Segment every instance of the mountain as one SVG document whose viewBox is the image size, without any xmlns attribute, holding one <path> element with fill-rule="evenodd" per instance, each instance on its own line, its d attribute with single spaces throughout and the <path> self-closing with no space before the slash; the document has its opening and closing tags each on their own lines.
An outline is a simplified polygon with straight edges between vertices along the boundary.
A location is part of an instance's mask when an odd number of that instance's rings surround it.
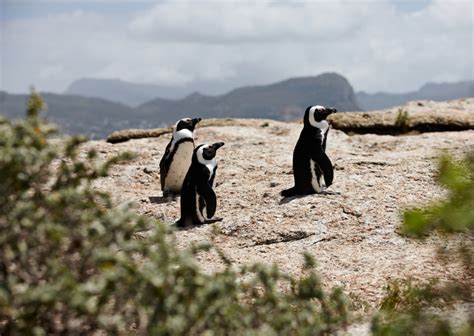
<svg viewBox="0 0 474 336">
<path fill-rule="evenodd" d="M 312 104 L 317 104 L 335 107 L 340 111 L 351 111 L 360 110 L 352 87 L 344 77 L 334 73 L 327 73 L 314 77 L 307 77 L 295 78 L 268 85 L 241 87 L 221 96 L 208 96 L 198 93 L 194 93 L 181 100 L 156 99 L 141 105 L 137 109 L 138 114 L 145 115 L 152 120 L 156 118 L 161 122 L 171 123 L 183 117 L 191 115 L 199 116 L 204 118 L 211 117 L 266 118 L 280 120 L 291 120 L 301 117 L 306 107 Z"/>
<path fill-rule="evenodd" d="M 407 102 L 415 100 L 427 100 L 442 101 L 463 98 L 474 97 L 474 81 L 461 81 L 463 82 L 449 83 L 428 83 L 423 86 L 417 91 L 397 94 L 382 92 L 371 94 L 363 92 L 359 92 L 356 94 L 357 100 L 362 108 L 365 110 L 374 110 L 383 109 L 405 104 Z"/>
<path fill-rule="evenodd" d="M 118 102 L 131 106 L 136 106 L 155 98 L 160 97 L 172 99 L 179 99 L 192 92 L 188 89 L 150 84 L 140 84 L 132 83 L 116 79 L 102 79 L 84 78 L 72 82 L 66 90 L 66 94 L 86 96 L 87 97 L 96 97 Z"/>
<path fill-rule="evenodd" d="M 203 118 L 216 117 L 263 118 L 281 120 L 301 119 L 306 106 L 313 104 L 318 104 L 335 107 L 340 111 L 352 111 L 359 110 L 353 89 L 345 78 L 335 73 L 327 73 L 314 77 L 295 78 L 268 85 L 243 87 L 233 90 L 226 94 L 215 96 L 208 96 L 198 93 L 194 93 L 178 100 L 158 98 L 133 108 L 121 103 L 114 102 L 100 98 L 94 98 L 75 95 L 64 95 L 45 93 L 43 97 L 48 107 L 46 116 L 61 127 L 64 132 L 74 134 L 79 133 L 88 135 L 93 138 L 102 138 L 107 136 L 111 131 L 126 128 L 149 128 L 170 125 L 180 118 L 190 116 L 198 116 Z M 27 99 L 27 95 L 16 95 L 0 92 L 0 112 L 12 118 L 23 117 Z"/>
<path fill-rule="evenodd" d="M 134 117 L 133 109 L 125 105 L 97 98 L 89 98 L 71 95 L 64 95 L 48 93 L 41 93 L 42 97 L 46 104 L 47 108 L 45 113 L 45 117 L 60 126 L 62 132 L 69 134 L 83 134 L 93 138 L 100 138 L 112 131 L 122 128 L 139 126 L 140 122 Z M 0 91 L 0 114 L 13 119 L 25 116 L 26 106 L 29 95 L 14 94 L 10 94 Z"/>
</svg>

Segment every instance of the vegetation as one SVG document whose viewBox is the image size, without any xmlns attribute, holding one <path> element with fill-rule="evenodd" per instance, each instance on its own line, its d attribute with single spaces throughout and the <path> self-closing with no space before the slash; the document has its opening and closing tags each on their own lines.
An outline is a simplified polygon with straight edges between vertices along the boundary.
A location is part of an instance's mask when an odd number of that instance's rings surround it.
<svg viewBox="0 0 474 336">
<path fill-rule="evenodd" d="M 472 241 L 474 225 L 474 152 L 470 152 L 461 162 L 456 162 L 452 157 L 445 155 L 440 158 L 437 181 L 448 190 L 448 198 L 423 209 L 408 210 L 404 214 L 403 231 L 406 235 L 422 239 L 434 230 L 444 235 L 444 244 L 440 249 L 439 257 L 445 262 L 457 263 L 463 261 L 466 279 L 474 279 L 472 258 L 474 253 Z M 387 294 L 381 305 L 380 312 L 374 318 L 372 324 L 372 330 L 375 335 L 470 335 L 474 334 L 474 318 L 472 314 L 464 326 L 454 329 L 447 317 L 441 309 L 446 309 L 448 303 L 458 300 L 472 300 L 469 284 L 465 284 L 461 279 L 456 283 L 439 284 L 436 280 L 432 280 L 427 283 L 415 283 L 410 279 L 394 281 L 387 286 Z M 452 239 L 454 244 L 447 243 Z M 457 250 L 453 251 L 452 244 Z M 432 308 L 441 308 L 437 310 Z"/>
<path fill-rule="evenodd" d="M 50 139 L 56 130 L 40 118 L 39 113 L 43 106 L 41 99 L 34 91 L 30 98 L 26 120 L 15 122 L 0 118 L 0 270 L 0 334 L 65 334 L 70 335 L 87 334 L 99 331 L 115 334 L 140 333 L 163 335 L 201 334 L 216 335 L 238 334 L 245 335 L 259 334 L 272 335 L 284 334 L 319 335 L 342 327 L 347 323 L 348 313 L 345 298 L 339 289 L 325 291 L 313 269 L 314 261 L 309 255 L 305 256 L 305 276 L 298 279 L 282 274 L 276 266 L 253 265 L 241 268 L 234 267 L 220 251 L 223 269 L 211 274 L 204 273 L 197 265 L 195 255 L 213 249 L 210 244 L 194 245 L 182 251 L 175 247 L 172 232 L 164 225 L 139 216 L 129 206 L 113 207 L 109 195 L 93 188 L 94 180 L 107 175 L 110 167 L 133 157 L 126 153 L 100 163 L 94 150 L 80 156 L 78 149 L 85 139 L 74 137 L 63 141 Z M 147 237 L 136 236 L 138 231 L 147 231 Z"/>
<path fill-rule="evenodd" d="M 424 237 L 430 232 L 435 230 L 446 234 L 463 232 L 466 233 L 472 233 L 474 229 L 474 152 L 467 154 L 464 160 L 457 162 L 449 155 L 443 155 L 439 160 L 439 166 L 437 178 L 438 183 L 447 189 L 448 193 L 447 199 L 433 204 L 425 209 L 416 209 L 405 212 L 403 229 L 406 235 L 413 235 L 420 238 Z"/>
<path fill-rule="evenodd" d="M 453 307 L 452 304 L 458 300 L 464 299 L 470 294 L 464 286 L 457 284 L 440 285 L 435 279 L 424 283 L 410 279 L 405 280 L 397 280 L 390 282 L 387 286 L 387 294 L 382 302 L 379 313 L 374 316 L 372 323 L 372 331 L 374 335 L 391 335 L 395 336 L 402 335 L 472 335 L 473 327 L 472 321 L 461 327 L 455 330 L 452 325 L 443 309 L 449 309 Z"/>
<path fill-rule="evenodd" d="M 397 111 L 397 115 L 395 123 L 395 127 L 396 126 L 400 128 L 405 129 L 408 127 L 408 118 L 409 116 L 408 111 L 401 108 L 400 107 Z"/>
</svg>

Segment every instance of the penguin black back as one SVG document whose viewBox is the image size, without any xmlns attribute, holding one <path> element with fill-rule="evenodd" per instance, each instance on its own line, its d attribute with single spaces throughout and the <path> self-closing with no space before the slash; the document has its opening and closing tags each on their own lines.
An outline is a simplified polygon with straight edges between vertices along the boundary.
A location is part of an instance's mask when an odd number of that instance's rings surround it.
<svg viewBox="0 0 474 336">
<path fill-rule="evenodd" d="M 321 179 L 324 178 L 325 186 L 328 187 L 332 184 L 333 178 L 333 169 L 332 164 L 325 152 L 329 129 L 329 125 L 325 118 L 338 110 L 332 108 L 326 108 L 322 106 L 317 105 L 310 106 L 305 110 L 303 130 L 301 132 L 293 153 L 293 171 L 295 186 L 281 192 L 282 196 L 287 197 L 298 195 L 304 195 L 316 193 L 322 191 L 322 186 Z"/>
<path fill-rule="evenodd" d="M 217 168 L 217 163 L 215 157 L 217 149 L 223 146 L 223 142 L 211 144 L 205 144 L 198 146 L 194 151 L 191 165 L 185 178 L 182 186 L 180 203 L 181 207 L 181 217 L 176 224 L 180 227 L 195 224 L 202 224 L 214 216 L 217 205 L 216 195 L 213 189 L 213 185 Z"/>
</svg>

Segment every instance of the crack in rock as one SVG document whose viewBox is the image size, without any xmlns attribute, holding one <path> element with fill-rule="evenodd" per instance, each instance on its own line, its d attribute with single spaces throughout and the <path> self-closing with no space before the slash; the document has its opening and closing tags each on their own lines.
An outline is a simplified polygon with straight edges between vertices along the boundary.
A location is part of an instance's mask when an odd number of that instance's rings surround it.
<svg viewBox="0 0 474 336">
<path fill-rule="evenodd" d="M 336 235 L 333 235 L 325 237 L 313 242 L 312 245 L 314 245 L 321 242 L 331 241 L 332 240 L 338 238 L 338 236 Z"/>
<path fill-rule="evenodd" d="M 383 161 L 354 161 L 356 162 L 352 162 L 352 164 L 357 165 L 370 165 L 387 166 L 396 166 L 397 164 L 398 163 Z"/>
<path fill-rule="evenodd" d="M 293 231 L 289 232 L 282 232 L 278 233 L 279 237 L 271 238 L 255 242 L 254 246 L 267 245 L 275 244 L 285 242 L 296 241 L 308 238 L 309 237 L 315 235 L 315 232 L 297 231 Z"/>
</svg>

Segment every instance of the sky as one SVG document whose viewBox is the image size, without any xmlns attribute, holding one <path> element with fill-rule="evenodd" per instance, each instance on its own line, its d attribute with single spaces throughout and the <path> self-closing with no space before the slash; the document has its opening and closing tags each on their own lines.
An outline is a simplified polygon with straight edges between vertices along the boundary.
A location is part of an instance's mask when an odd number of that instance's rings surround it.
<svg viewBox="0 0 474 336">
<path fill-rule="evenodd" d="M 324 72 L 336 72 L 346 77 L 356 91 L 377 92 L 405 92 L 417 89 L 427 82 L 449 82 L 474 79 L 474 2 L 463 0 L 392 0 L 258 1 L 242 0 L 224 1 L 120 0 L 84 1 L 62 0 L 0 0 L 0 90 L 16 93 L 27 92 L 32 85 L 41 91 L 63 92 L 72 81 L 81 78 L 114 78 L 137 83 L 151 83 L 174 87 L 191 87 L 203 93 L 217 94 L 239 86 L 265 84 L 300 76 L 314 76 Z"/>
</svg>

